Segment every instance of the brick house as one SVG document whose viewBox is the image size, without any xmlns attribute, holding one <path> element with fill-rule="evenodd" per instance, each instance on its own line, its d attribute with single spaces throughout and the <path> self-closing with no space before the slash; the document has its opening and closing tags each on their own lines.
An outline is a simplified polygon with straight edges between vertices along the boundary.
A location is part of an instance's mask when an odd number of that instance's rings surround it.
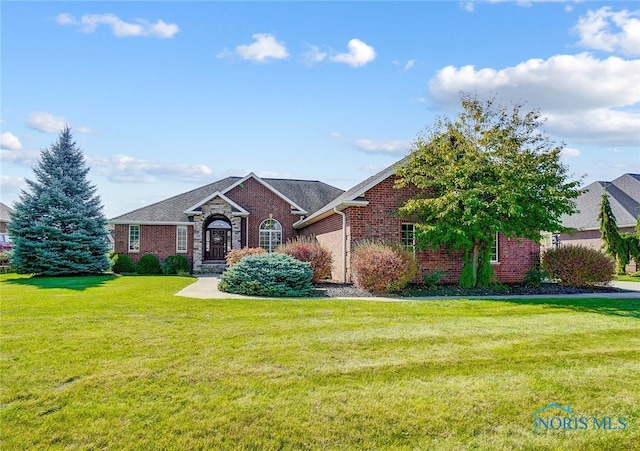
<svg viewBox="0 0 640 451">
<path fill-rule="evenodd" d="M 8 206 L 0 202 L 0 233 L 7 233 L 8 224 L 11 222 L 11 215 L 13 214 L 13 210 Z"/>
<path fill-rule="evenodd" d="M 575 231 L 558 235 L 560 246 L 571 244 L 584 246 L 598 250 L 602 248 L 603 243 L 599 229 L 600 225 L 598 216 L 600 211 L 602 196 L 605 192 L 608 194 L 610 205 L 620 232 L 635 233 L 636 220 L 640 214 L 640 174 L 627 173 L 610 182 L 600 181 L 593 182 L 584 188 L 584 192 L 576 199 L 577 214 L 562 216 L 562 225 Z M 637 263 L 633 261 L 627 268 L 628 273 L 638 271 Z"/>
<path fill-rule="evenodd" d="M 192 263 L 194 273 L 206 273 L 214 270 L 230 250 L 245 247 L 262 247 L 270 251 L 288 239 L 301 235 L 312 235 L 333 254 L 332 279 L 340 281 L 350 281 L 349 264 L 352 247 L 363 239 L 374 239 L 414 246 L 414 224 L 393 214 L 403 202 L 417 193 L 416 188 L 394 189 L 394 165 L 384 170 L 346 191 L 315 181 L 261 178 L 252 173 L 243 178 L 230 177 L 111 219 L 113 227 L 115 251 L 129 255 L 135 261 L 145 253 L 152 253 L 162 259 L 176 253 L 186 255 Z M 521 281 L 526 271 L 539 261 L 539 245 L 529 240 L 508 238 L 498 233 L 493 248 L 492 263 L 498 280 L 506 283 Z M 443 281 L 455 283 L 459 280 L 462 259 L 461 252 L 447 253 L 443 249 L 435 251 L 416 251 L 422 274 L 444 269 Z"/>
</svg>

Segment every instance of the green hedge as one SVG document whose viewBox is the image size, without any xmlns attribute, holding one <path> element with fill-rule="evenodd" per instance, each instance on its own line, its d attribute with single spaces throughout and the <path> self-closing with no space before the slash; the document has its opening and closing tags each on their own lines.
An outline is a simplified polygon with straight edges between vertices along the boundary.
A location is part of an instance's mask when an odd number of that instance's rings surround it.
<svg viewBox="0 0 640 451">
<path fill-rule="evenodd" d="M 159 258 L 152 254 L 146 254 L 139 259 L 136 265 L 136 273 L 144 275 L 151 275 L 162 274 L 162 270 Z"/>
</svg>

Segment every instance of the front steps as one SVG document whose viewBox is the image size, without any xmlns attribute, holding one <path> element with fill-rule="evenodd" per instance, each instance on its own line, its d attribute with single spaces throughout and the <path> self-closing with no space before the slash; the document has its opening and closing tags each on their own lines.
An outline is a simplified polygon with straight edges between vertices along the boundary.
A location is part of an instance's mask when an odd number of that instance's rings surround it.
<svg viewBox="0 0 640 451">
<path fill-rule="evenodd" d="M 228 265 L 224 261 L 220 262 L 205 262 L 207 261 L 201 263 L 199 269 L 195 270 L 194 273 L 196 275 L 221 275 L 224 271 Z"/>
</svg>

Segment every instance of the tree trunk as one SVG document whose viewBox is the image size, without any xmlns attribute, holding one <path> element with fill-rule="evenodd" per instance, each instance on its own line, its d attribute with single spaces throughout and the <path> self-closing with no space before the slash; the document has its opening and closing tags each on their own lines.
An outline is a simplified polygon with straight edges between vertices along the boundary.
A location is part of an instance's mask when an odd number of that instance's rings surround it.
<svg viewBox="0 0 640 451">
<path fill-rule="evenodd" d="M 477 286 L 478 276 L 479 263 L 480 251 L 480 246 L 478 242 L 474 242 L 472 250 L 472 261 L 473 287 Z"/>
</svg>

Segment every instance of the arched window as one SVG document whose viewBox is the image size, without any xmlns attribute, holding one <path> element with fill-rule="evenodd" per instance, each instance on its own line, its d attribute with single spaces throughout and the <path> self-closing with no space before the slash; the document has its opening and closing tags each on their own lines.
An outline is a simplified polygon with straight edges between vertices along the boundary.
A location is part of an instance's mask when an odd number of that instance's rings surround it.
<svg viewBox="0 0 640 451">
<path fill-rule="evenodd" d="M 263 248 L 268 252 L 273 252 L 282 242 L 282 228 L 279 222 L 273 219 L 266 219 L 261 223 L 259 233 L 259 246 Z"/>
</svg>

